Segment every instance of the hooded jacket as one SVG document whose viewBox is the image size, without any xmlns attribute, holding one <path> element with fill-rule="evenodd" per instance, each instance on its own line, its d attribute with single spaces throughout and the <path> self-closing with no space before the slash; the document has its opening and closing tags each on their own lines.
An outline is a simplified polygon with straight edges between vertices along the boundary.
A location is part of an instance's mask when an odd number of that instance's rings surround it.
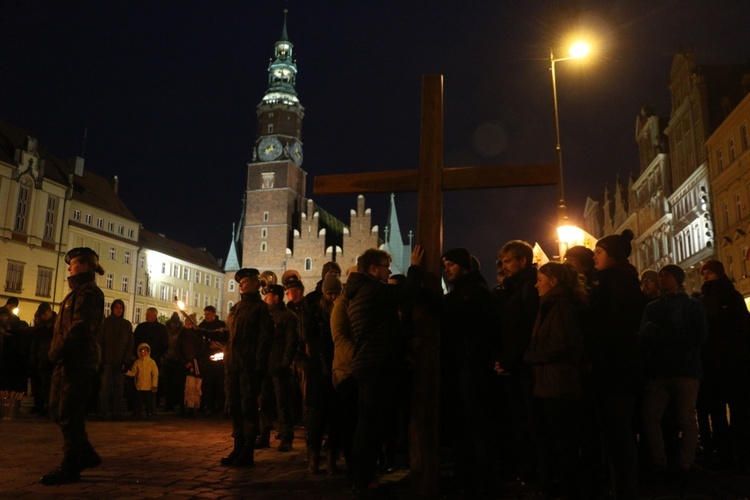
<svg viewBox="0 0 750 500">
<path fill-rule="evenodd" d="M 117 298 L 112 304 L 111 311 L 113 312 L 103 320 L 103 325 L 97 336 L 97 341 L 101 350 L 101 365 L 111 365 L 120 367 L 130 362 L 133 349 L 133 334 L 131 322 L 124 318 L 124 302 Z M 119 303 L 123 308 L 123 316 L 118 317 L 114 315 L 114 306 Z"/>
<path fill-rule="evenodd" d="M 152 391 L 157 389 L 159 373 L 156 363 L 150 356 L 150 346 L 146 343 L 142 343 L 138 345 L 139 358 L 134 362 L 132 368 L 125 373 L 126 376 L 131 376 L 135 378 L 135 386 L 138 391 Z M 140 357 L 140 351 L 143 347 L 149 351 L 146 356 Z"/>
<path fill-rule="evenodd" d="M 706 377 L 722 374 L 728 374 L 738 370 L 750 370 L 750 314 L 742 296 L 734 287 L 731 281 L 725 276 L 719 279 L 704 282 L 702 286 L 702 300 L 706 313 L 709 330 L 708 338 L 702 349 L 701 354 Z"/>
</svg>

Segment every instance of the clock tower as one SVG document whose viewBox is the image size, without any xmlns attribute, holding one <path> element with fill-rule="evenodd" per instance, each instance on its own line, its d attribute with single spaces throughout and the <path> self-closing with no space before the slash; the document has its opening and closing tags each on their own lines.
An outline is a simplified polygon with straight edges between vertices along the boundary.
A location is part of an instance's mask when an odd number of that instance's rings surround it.
<svg viewBox="0 0 750 500">
<path fill-rule="evenodd" d="M 301 136 L 301 128 L 304 111 L 295 89 L 297 67 L 293 55 L 293 46 L 288 37 L 285 9 L 281 38 L 275 43 L 274 55 L 268 67 L 268 87 L 257 108 L 257 135 L 253 150 L 253 162 L 248 164 L 248 171 L 245 213 L 242 240 L 242 266 L 274 271 L 279 277 L 285 268 L 287 256 L 291 254 L 295 226 L 304 207 L 307 174 L 301 167 L 303 159 Z"/>
<path fill-rule="evenodd" d="M 304 108 L 300 103 L 295 88 L 297 69 L 296 62 L 293 58 L 293 44 L 288 40 L 285 9 L 284 23 L 281 38 L 275 45 L 274 56 L 268 67 L 268 89 L 257 107 L 258 127 L 253 157 L 254 161 L 266 162 L 284 159 L 291 160 L 298 166 L 302 166 L 303 156 L 301 137 L 301 131 Z"/>
</svg>

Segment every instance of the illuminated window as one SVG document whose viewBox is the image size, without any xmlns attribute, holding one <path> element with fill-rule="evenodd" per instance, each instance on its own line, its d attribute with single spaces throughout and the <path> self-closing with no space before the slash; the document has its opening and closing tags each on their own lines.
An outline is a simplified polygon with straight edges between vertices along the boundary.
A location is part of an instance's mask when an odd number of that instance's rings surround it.
<svg viewBox="0 0 750 500">
<path fill-rule="evenodd" d="M 190 280 L 190 275 L 189 268 L 185 266 L 183 269 L 182 279 L 188 281 Z"/>
</svg>

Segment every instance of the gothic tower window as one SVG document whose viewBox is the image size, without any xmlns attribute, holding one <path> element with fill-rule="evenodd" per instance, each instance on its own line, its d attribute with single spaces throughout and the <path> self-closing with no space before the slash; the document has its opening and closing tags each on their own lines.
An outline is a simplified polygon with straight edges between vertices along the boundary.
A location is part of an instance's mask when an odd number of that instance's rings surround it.
<svg viewBox="0 0 750 500">
<path fill-rule="evenodd" d="M 261 229 L 261 237 L 263 238 L 267 238 L 268 229 L 264 227 L 264 228 Z"/>
<path fill-rule="evenodd" d="M 263 212 L 263 221 L 269 221 L 269 213 L 270 212 L 267 211 Z"/>
<path fill-rule="evenodd" d="M 260 247 L 260 251 L 262 252 L 266 252 L 267 250 L 267 244 L 266 242 L 262 242 Z"/>
<path fill-rule="evenodd" d="M 312 259 L 310 258 L 306 258 L 305 261 L 305 266 L 304 264 L 305 271 L 311 271 L 312 269 Z"/>
<path fill-rule="evenodd" d="M 33 186 L 32 180 L 27 176 L 25 176 L 20 179 L 19 186 L 19 190 L 17 203 L 16 218 L 14 229 L 15 231 L 26 232 L 27 219 L 30 202 L 31 191 Z"/>
</svg>

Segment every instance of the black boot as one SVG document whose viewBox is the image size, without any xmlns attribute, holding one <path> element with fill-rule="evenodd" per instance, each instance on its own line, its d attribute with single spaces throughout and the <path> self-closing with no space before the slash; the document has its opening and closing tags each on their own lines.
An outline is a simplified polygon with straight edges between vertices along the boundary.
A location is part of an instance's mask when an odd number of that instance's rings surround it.
<svg viewBox="0 0 750 500">
<path fill-rule="evenodd" d="M 80 480 L 80 470 L 79 466 L 80 460 L 79 456 L 66 455 L 58 468 L 42 476 L 39 481 L 42 485 L 56 485 L 77 482 Z"/>
<path fill-rule="evenodd" d="M 94 468 L 100 465 L 102 461 L 99 455 L 93 448 L 89 441 L 85 441 L 83 451 L 80 460 L 80 469 L 82 470 L 88 468 Z"/>
<path fill-rule="evenodd" d="M 241 467 L 251 466 L 255 465 L 254 460 L 254 448 L 255 440 L 253 439 L 244 441 L 242 449 L 239 455 L 235 460 L 233 464 L 234 466 Z"/>
<path fill-rule="evenodd" d="M 235 461 L 240 455 L 242 451 L 243 443 L 243 438 L 234 438 L 234 447 L 232 451 L 225 457 L 221 458 L 220 463 L 221 465 L 228 466 L 233 465 Z"/>
</svg>

